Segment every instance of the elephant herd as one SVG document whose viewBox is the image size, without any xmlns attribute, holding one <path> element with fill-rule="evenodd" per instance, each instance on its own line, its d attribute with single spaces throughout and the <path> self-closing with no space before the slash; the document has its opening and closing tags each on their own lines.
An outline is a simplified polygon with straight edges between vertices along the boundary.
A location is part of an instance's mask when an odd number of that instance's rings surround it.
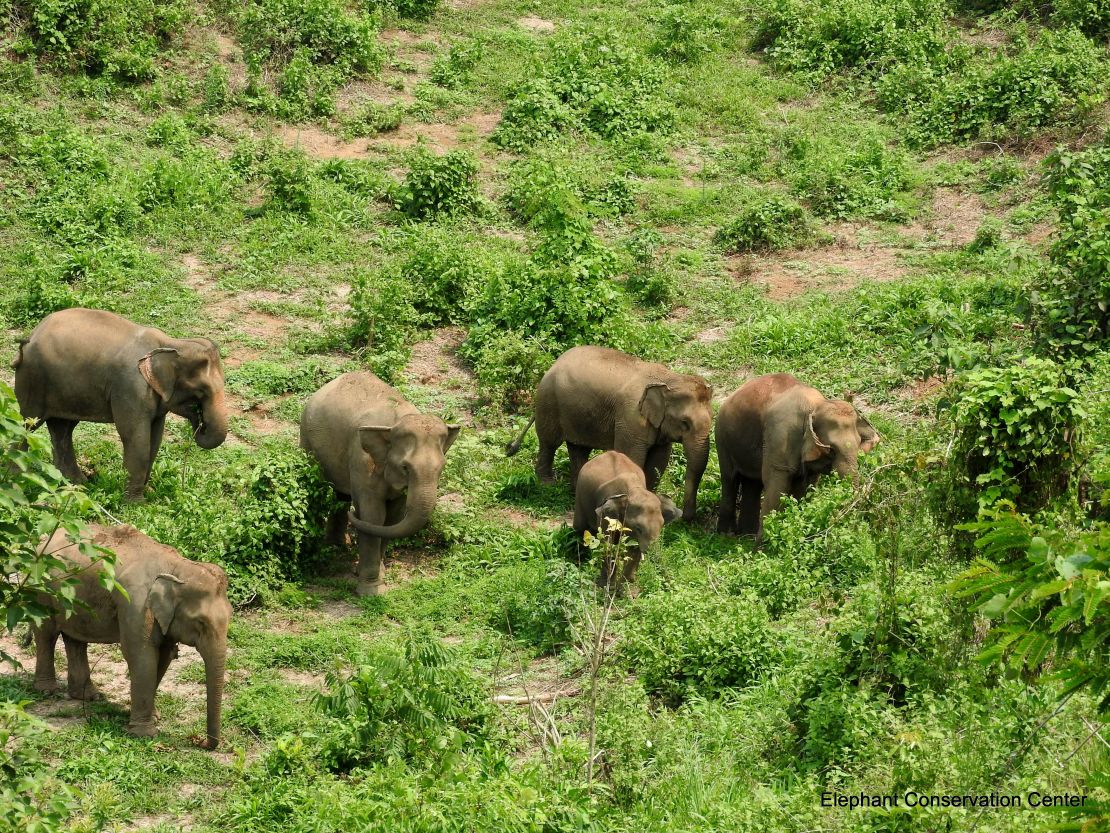
<svg viewBox="0 0 1110 833">
<path fill-rule="evenodd" d="M 713 392 L 704 380 L 603 347 L 579 346 L 562 354 L 538 383 L 533 418 L 505 452 L 513 456 L 534 423 L 539 447 L 534 471 L 541 481 L 552 482 L 555 451 L 567 444 L 576 533 L 599 533 L 616 520 L 631 540 L 622 572 L 606 562 L 601 580 L 607 584 L 633 580 L 643 553 L 651 550 L 666 522 L 695 518 L 697 492 L 709 458 Z M 169 412 L 188 419 L 198 446 L 213 449 L 227 434 L 223 370 L 216 344 L 207 339 L 176 339 L 106 311 L 69 308 L 47 316 L 20 345 L 15 361 L 15 392 L 23 416 L 49 428 L 55 466 L 72 482 L 83 482 L 71 439 L 78 421 L 113 422 L 122 440 L 128 500 L 142 500 Z M 218 566 L 192 561 L 129 526 L 91 526 L 85 534 L 90 542 L 116 553 L 116 578 L 127 594 L 105 591 L 98 570 L 61 532 L 40 545 L 70 563 L 78 576 L 77 596 L 85 608 L 67 618 L 59 614 L 34 628 L 37 690 L 55 691 L 54 649 L 62 635 L 67 655 L 69 696 L 80 699 L 95 698 L 86 655 L 88 642 L 119 643 L 130 671 L 132 708 L 129 731 L 148 736 L 155 733 L 154 693 L 180 643 L 196 646 L 206 664 L 207 732 L 197 743 L 211 750 L 218 744 L 230 608 L 226 575 Z M 382 543 L 418 532 L 434 509 L 439 478 L 460 427 L 421 412 L 370 372 L 348 372 L 325 384 L 308 399 L 301 418 L 300 443 L 344 502 L 351 504 L 329 519 L 328 541 L 344 547 L 348 525 L 355 529 L 359 554 L 356 590 L 362 596 L 382 592 Z M 715 438 L 722 479 L 717 530 L 762 536 L 762 522 L 786 493 L 799 497 L 825 472 L 855 478 L 858 453 L 870 451 L 880 437 L 850 402 L 829 399 L 787 374 L 771 374 L 748 381 L 724 401 L 716 418 Z M 656 490 L 675 443 L 681 443 L 686 459 L 682 510 Z"/>
</svg>

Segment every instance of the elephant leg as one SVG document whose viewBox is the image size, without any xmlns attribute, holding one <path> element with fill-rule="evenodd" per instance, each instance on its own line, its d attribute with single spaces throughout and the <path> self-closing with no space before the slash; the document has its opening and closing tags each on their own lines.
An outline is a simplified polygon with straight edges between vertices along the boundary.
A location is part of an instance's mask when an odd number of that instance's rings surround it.
<svg viewBox="0 0 1110 833">
<path fill-rule="evenodd" d="M 742 477 L 738 478 L 740 490 L 740 505 L 738 530 L 741 535 L 757 535 L 759 531 L 760 519 L 761 496 L 763 488 L 762 480 Z"/>
<path fill-rule="evenodd" d="M 178 657 L 178 647 L 177 643 L 171 642 L 163 642 L 159 649 L 155 688 L 159 686 L 171 662 Z"/>
<path fill-rule="evenodd" d="M 51 439 L 54 465 L 71 483 L 80 484 L 86 482 L 86 477 L 78 466 L 71 437 L 78 421 L 55 418 L 49 418 L 46 422 Z"/>
<path fill-rule="evenodd" d="M 348 510 L 347 506 L 342 506 L 334 511 L 329 518 L 325 538 L 327 544 L 341 548 L 346 546 L 346 536 L 348 528 Z M 343 496 L 344 499 L 350 499 Z"/>
<path fill-rule="evenodd" d="M 535 467 L 536 476 L 539 481 L 545 483 L 554 482 L 555 478 L 553 468 L 554 459 L 557 449 L 565 441 L 560 432 L 558 436 L 550 436 L 540 433 L 538 421 L 536 428 L 539 447 Z"/>
<path fill-rule="evenodd" d="M 383 583 L 381 577 L 381 563 L 384 540 L 359 531 L 357 535 L 359 558 L 357 573 L 356 593 L 361 596 L 379 595 L 383 590 Z M 358 502 L 358 518 L 374 525 L 382 525 L 386 520 L 386 507 L 379 502 L 368 500 Z"/>
<path fill-rule="evenodd" d="M 718 513 L 718 524 L 717 529 L 718 533 L 729 534 L 734 533 L 736 525 L 737 503 L 739 493 L 740 477 L 733 472 L 722 470 L 721 475 L 721 494 Z"/>
<path fill-rule="evenodd" d="M 588 460 L 591 450 L 591 447 L 574 444 L 568 442 L 567 447 L 570 464 L 570 480 L 572 492 L 576 490 L 578 476 L 582 468 Z"/>
<path fill-rule="evenodd" d="M 67 691 L 70 698 L 77 700 L 96 700 L 101 698 L 100 693 L 92 683 L 87 653 L 87 643 L 63 634 L 63 640 L 67 658 Z"/>
<path fill-rule="evenodd" d="M 153 420 L 150 427 L 149 458 L 149 463 L 148 465 L 152 467 L 160 448 L 162 442 L 166 416 L 162 415 Z"/>
<path fill-rule="evenodd" d="M 35 690 L 46 693 L 55 693 L 58 687 L 54 662 L 55 650 L 59 632 L 53 621 L 48 619 L 40 626 L 34 628 L 34 637 L 36 648 L 36 662 L 34 680 L 34 686 Z"/>
<path fill-rule="evenodd" d="M 150 453 L 152 440 L 151 435 L 152 426 L 150 422 L 140 421 L 130 426 L 117 425 L 123 446 L 124 462 L 128 475 L 125 497 L 130 501 L 142 501 L 150 472 L 151 460 Z"/>
<path fill-rule="evenodd" d="M 154 710 L 154 698 L 157 685 L 160 660 L 160 651 L 154 646 L 144 642 L 138 644 L 122 644 L 130 675 L 131 710 L 128 731 L 135 736 L 152 737 L 157 734 L 157 725 Z"/>
<path fill-rule="evenodd" d="M 759 526 L 756 536 L 757 544 L 762 542 L 763 532 L 763 526 L 766 516 L 780 507 L 782 495 L 790 491 L 792 478 L 790 474 L 777 471 L 773 471 L 769 473 L 765 472 L 763 479 L 764 492 L 760 510 Z"/>
<path fill-rule="evenodd" d="M 646 488 L 653 491 L 657 488 L 662 476 L 668 465 L 672 451 L 672 446 L 669 442 L 651 447 L 647 453 L 644 464 L 644 469 L 646 480 Z"/>
</svg>

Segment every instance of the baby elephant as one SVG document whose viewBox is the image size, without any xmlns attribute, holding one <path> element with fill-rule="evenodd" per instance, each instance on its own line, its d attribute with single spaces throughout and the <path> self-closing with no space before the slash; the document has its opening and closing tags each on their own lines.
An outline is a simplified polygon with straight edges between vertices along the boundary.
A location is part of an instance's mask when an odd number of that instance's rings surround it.
<svg viewBox="0 0 1110 833">
<path fill-rule="evenodd" d="M 659 536 L 664 525 L 680 517 L 681 511 L 668 497 L 655 494 L 646 487 L 646 478 L 642 469 L 625 454 L 615 451 L 607 451 L 590 460 L 581 468 L 577 482 L 575 498 L 574 528 L 579 537 L 588 530 L 593 536 L 608 529 L 608 519 L 614 519 L 630 531 L 636 545 L 627 550 L 623 573 L 623 580 L 633 581 L 644 552 L 652 548 Z M 613 583 L 616 565 L 608 562 L 603 567 L 602 579 L 607 587 Z"/>
<path fill-rule="evenodd" d="M 87 653 L 87 643 L 120 643 L 131 681 L 131 712 L 128 730 L 135 735 L 150 737 L 156 734 L 155 692 L 172 660 L 176 657 L 178 643 L 195 646 L 205 662 L 207 694 L 207 732 L 202 747 L 215 750 L 219 741 L 228 629 L 232 611 L 227 596 L 227 576 L 221 568 L 213 564 L 192 561 L 128 525 L 113 527 L 90 525 L 84 535 L 85 540 L 116 553 L 116 580 L 128 593 L 107 592 L 101 584 L 101 562 L 92 563 L 61 530 L 39 547 L 70 564 L 78 580 L 76 599 L 83 604 L 67 618 L 61 612 L 32 628 L 36 646 L 35 689 L 50 693 L 57 689 L 53 654 L 59 633 L 64 639 L 68 668 L 68 693 L 73 699 L 94 700 L 99 694 L 91 682 Z"/>
<path fill-rule="evenodd" d="M 21 345 L 13 365 L 15 372 L 14 389 L 23 416 L 46 423 L 51 437 L 55 467 L 74 484 L 86 480 L 77 464 L 71 435 L 79 421 L 114 423 L 122 441 L 124 462 L 128 475 L 126 495 L 129 500 L 141 500 L 161 443 L 167 414 L 174 413 L 189 420 L 194 441 L 205 450 L 219 446 L 228 434 L 224 401 L 224 376 L 218 349 L 208 338 L 171 338 L 158 329 L 142 326 L 107 311 L 75 308 L 58 311 L 42 320 Z"/>
<path fill-rule="evenodd" d="M 353 500 L 352 511 L 341 510 L 333 517 L 328 538 L 340 546 L 344 541 L 348 519 L 358 532 L 359 561 L 357 591 L 359 595 L 376 595 L 382 591 L 381 562 L 383 540 L 410 536 L 425 525 L 436 504 L 438 480 L 445 464 L 445 455 L 459 433 L 458 425 L 447 425 L 436 416 L 423 415 L 391 387 L 369 372 L 349 372 L 323 386 L 307 402 L 301 421 L 301 447 L 318 461 L 325 477 L 343 499 Z"/>
</svg>

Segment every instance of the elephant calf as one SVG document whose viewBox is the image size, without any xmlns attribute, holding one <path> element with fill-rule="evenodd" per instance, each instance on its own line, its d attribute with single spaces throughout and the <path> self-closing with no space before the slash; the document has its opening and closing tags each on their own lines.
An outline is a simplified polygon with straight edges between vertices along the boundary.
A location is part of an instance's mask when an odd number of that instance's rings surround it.
<svg viewBox="0 0 1110 833">
<path fill-rule="evenodd" d="M 331 542 L 343 545 L 348 519 L 358 533 L 359 558 L 357 592 L 361 595 L 376 595 L 382 591 L 381 570 L 382 540 L 410 536 L 424 526 L 435 506 L 438 480 L 445 463 L 445 455 L 459 433 L 459 425 L 447 425 L 438 417 L 422 414 L 391 387 L 369 372 L 349 372 L 323 386 L 307 402 L 301 421 L 301 447 L 318 461 L 325 476 L 341 498 L 353 500 L 352 511 L 341 510 L 333 517 L 329 532 Z"/>
<path fill-rule="evenodd" d="M 575 493 L 574 528 L 579 537 L 587 531 L 595 535 L 608 529 L 608 519 L 613 519 L 629 530 L 635 545 L 628 549 L 623 571 L 623 580 L 633 582 L 644 552 L 650 550 L 657 541 L 663 526 L 679 517 L 680 512 L 670 498 L 658 495 L 647 489 L 644 471 L 624 454 L 616 451 L 607 451 L 584 464 L 579 474 Z M 616 565 L 608 562 L 603 567 L 603 580 L 608 587 L 615 579 Z"/>
<path fill-rule="evenodd" d="M 715 434 L 721 477 L 721 496 L 718 524 L 719 532 L 729 533 L 735 530 L 738 492 L 740 499 L 740 532 L 762 538 L 763 519 L 778 507 L 783 493 L 800 498 L 822 473 L 834 472 L 853 479 L 857 478 L 857 454 L 870 451 L 880 438 L 869 422 L 847 401 L 830 399 L 786 373 L 759 376 L 743 385 L 722 404 L 717 418 Z"/>
<path fill-rule="evenodd" d="M 578 346 L 561 355 L 543 377 L 538 386 L 534 416 L 519 437 L 505 450 L 509 457 L 519 451 L 524 435 L 534 422 L 540 446 L 535 468 L 538 479 L 549 481 L 553 479 L 552 464 L 557 448 L 565 442 L 571 462 L 571 485 L 574 490 L 579 473 L 593 449 L 621 451 L 645 472 L 647 488 L 655 489 L 669 460 L 673 443 L 682 442 L 687 460 L 682 518 L 690 522 L 696 514 L 696 494 L 709 458 L 709 431 L 712 424 L 711 389 L 700 376 L 677 373 L 660 364 L 646 362 L 616 350 L 593 346 Z"/>
<path fill-rule="evenodd" d="M 227 435 L 227 419 L 224 407 L 224 376 L 217 345 L 204 338 L 177 339 L 103 310 L 72 308 L 53 313 L 40 322 L 20 347 L 14 363 L 16 396 L 23 416 L 48 424 L 55 465 L 70 482 L 81 483 L 86 479 L 77 464 L 72 441 L 73 430 L 80 421 L 114 423 L 122 441 L 125 467 L 128 473 L 126 495 L 129 500 L 141 500 L 162 439 L 166 415 L 171 412 L 189 420 L 196 443 L 207 450 L 219 446 Z"/>
<path fill-rule="evenodd" d="M 67 618 L 61 613 L 32 628 L 36 646 L 35 689 L 48 693 L 57 690 L 54 655 L 58 635 L 63 637 L 67 659 L 69 697 L 88 701 L 99 696 L 90 679 L 87 643 L 119 643 L 131 677 L 131 712 L 128 730 L 135 735 L 150 737 L 156 734 L 155 693 L 180 643 L 196 647 L 205 663 L 207 692 L 207 727 L 204 748 L 215 749 L 219 741 L 228 631 L 232 610 L 227 597 L 227 576 L 218 565 L 188 560 L 172 548 L 161 544 L 129 525 L 110 527 L 91 525 L 83 536 L 91 543 L 116 553 L 115 579 L 128 593 L 108 592 L 101 584 L 101 563 L 91 563 L 62 530 L 55 533 L 39 549 L 56 555 L 71 565 L 78 579 L 76 599 L 83 604 Z"/>
</svg>

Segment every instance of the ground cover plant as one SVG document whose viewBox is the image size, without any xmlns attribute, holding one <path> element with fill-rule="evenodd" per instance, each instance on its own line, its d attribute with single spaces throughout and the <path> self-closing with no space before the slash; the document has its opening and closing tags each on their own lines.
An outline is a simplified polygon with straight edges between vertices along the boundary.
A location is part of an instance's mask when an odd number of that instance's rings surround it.
<svg viewBox="0 0 1110 833">
<path fill-rule="evenodd" d="M 0 526 L 5 624 L 0 675 L 0 831 L 754 831 L 1100 830 L 1110 824 L 1107 621 L 1110 604 L 1110 354 L 1110 142 L 1105 133 L 1110 74 L 1106 3 L 872 0 L 453 2 L 15 0 L 0 6 L 0 449 Z M 715 533 L 721 485 L 714 455 L 701 484 L 696 520 L 667 525 L 628 593 L 608 594 L 596 584 L 606 544 L 574 540 L 566 452 L 556 455 L 556 484 L 536 480 L 534 433 L 512 459 L 503 450 L 529 419 L 536 382 L 561 352 L 578 344 L 604 344 L 707 378 L 715 405 L 752 376 L 784 371 L 858 407 L 882 437 L 853 482 L 830 477 L 768 517 L 762 543 Z M 158 692 L 161 732 L 154 741 L 128 736 L 126 665 L 115 646 L 89 646 L 92 674 L 106 699 L 85 703 L 35 692 L 22 631 L 42 610 L 37 535 L 83 522 L 130 523 L 188 556 L 223 566 L 234 606 L 221 750 L 199 751 L 188 739 L 203 727 L 204 664 L 184 647 Z M 75 305 L 108 309 L 176 336 L 211 336 L 223 353 L 231 434 L 217 450 L 198 449 L 185 421 L 170 416 L 145 503 L 127 503 L 118 440 L 110 425 L 81 423 L 75 437 L 87 484 L 69 488 L 51 465 L 46 433 L 19 422 L 8 359 L 44 315 Z M 328 517 L 342 505 L 297 441 L 304 401 L 339 373 L 373 370 L 423 411 L 464 426 L 448 455 L 430 524 L 388 548 L 382 596 L 356 597 L 352 549 L 328 541 Z M 907 794 L 1086 794 L 1082 808 L 830 807 L 822 795 Z M 686 464 L 678 448 L 659 490 L 677 500 Z"/>
</svg>

